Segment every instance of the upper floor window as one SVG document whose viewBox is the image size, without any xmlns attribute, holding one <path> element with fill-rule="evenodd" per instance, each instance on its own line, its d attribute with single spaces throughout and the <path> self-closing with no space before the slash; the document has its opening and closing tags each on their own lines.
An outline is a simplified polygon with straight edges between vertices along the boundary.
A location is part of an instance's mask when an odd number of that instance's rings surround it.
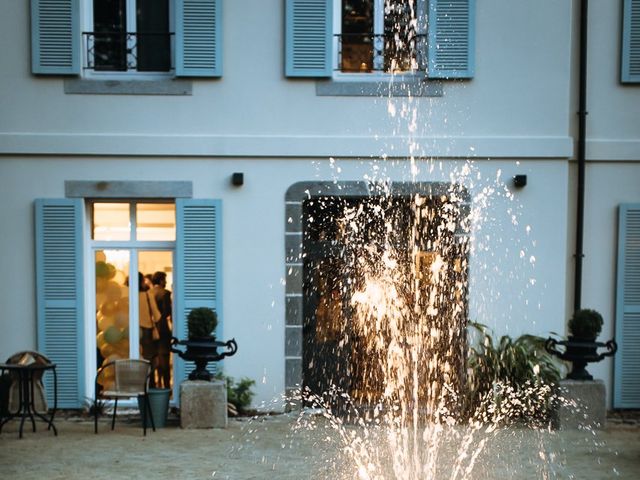
<svg viewBox="0 0 640 480">
<path fill-rule="evenodd" d="M 426 18 L 423 6 L 424 0 L 340 0 L 339 18 L 335 36 L 337 41 L 337 70 L 348 73 L 361 72 L 402 73 L 414 72 L 424 67 L 426 40 Z"/>
<path fill-rule="evenodd" d="M 39 75 L 79 75 L 84 72 L 107 72 L 112 74 L 135 73 L 138 79 L 144 77 L 139 73 L 167 75 L 169 71 L 177 77 L 218 77 L 222 75 L 222 0 L 31 0 L 32 72 Z"/>
<path fill-rule="evenodd" d="M 285 38 L 286 42 L 285 73 L 288 77 L 308 77 L 327 78 L 339 73 L 415 73 L 420 72 L 428 78 L 472 78 L 474 73 L 474 33 L 476 0 L 286 0 Z"/>
<path fill-rule="evenodd" d="M 106 72 L 169 72 L 172 68 L 172 38 L 173 34 L 170 30 L 170 9 L 169 0 L 92 0 L 91 31 L 83 32 L 83 42 L 85 46 L 85 69 Z"/>
</svg>

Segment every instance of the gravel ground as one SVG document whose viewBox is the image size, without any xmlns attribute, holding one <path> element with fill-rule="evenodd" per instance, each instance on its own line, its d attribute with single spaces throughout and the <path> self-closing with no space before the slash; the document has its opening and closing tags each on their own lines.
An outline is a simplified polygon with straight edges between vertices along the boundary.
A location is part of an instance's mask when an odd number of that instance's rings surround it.
<svg viewBox="0 0 640 480">
<path fill-rule="evenodd" d="M 26 427 L 23 439 L 18 439 L 16 420 L 5 426 L 0 437 L 0 478 L 15 479 L 173 479 L 179 478 L 192 479 L 358 479 L 353 458 L 346 454 L 340 436 L 353 434 L 362 439 L 364 433 L 360 427 L 346 427 L 337 431 L 323 417 L 306 415 L 301 428 L 298 416 L 284 414 L 243 420 L 230 419 L 228 429 L 196 430 L 181 430 L 173 417 L 165 427 L 143 437 L 141 428 L 134 419 L 119 419 L 115 431 L 110 431 L 106 419 L 101 422 L 100 433 L 95 436 L 91 421 L 82 417 L 61 418 L 56 421 L 59 433 L 57 437 L 39 422 L 36 434 Z M 489 434 L 476 432 L 466 450 L 463 443 L 468 437 L 458 432 L 440 444 L 437 457 L 426 455 L 429 438 L 418 440 L 421 459 L 433 459 L 436 479 L 572 479 L 579 480 L 616 478 L 634 480 L 640 479 L 640 427 L 637 422 L 614 422 L 602 431 L 564 431 L 536 432 L 524 429 L 498 429 Z M 391 455 L 402 456 L 403 447 L 385 449 L 386 436 L 370 430 L 367 438 L 361 445 L 370 458 L 381 451 L 370 467 L 371 479 L 431 479 L 431 475 L 412 476 L 408 473 L 394 474 Z"/>
</svg>

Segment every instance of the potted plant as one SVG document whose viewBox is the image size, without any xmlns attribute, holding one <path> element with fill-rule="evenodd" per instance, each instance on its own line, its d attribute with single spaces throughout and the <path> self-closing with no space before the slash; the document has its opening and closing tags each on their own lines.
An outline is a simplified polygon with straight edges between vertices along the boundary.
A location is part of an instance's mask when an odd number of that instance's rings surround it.
<svg viewBox="0 0 640 480">
<path fill-rule="evenodd" d="M 567 375 L 567 379 L 578 380 L 593 380 L 592 376 L 586 369 L 587 363 L 600 361 L 606 357 L 614 355 L 617 350 L 617 343 L 612 339 L 605 343 L 595 341 L 602 329 L 603 318 L 600 313 L 592 309 L 582 309 L 576 311 L 568 322 L 568 326 L 570 334 L 566 341 L 558 341 L 550 337 L 545 344 L 548 352 L 564 360 L 572 362 L 572 371 Z M 604 347 L 608 350 L 599 354 L 596 349 Z M 557 344 L 565 347 L 564 351 L 556 350 Z"/>
<path fill-rule="evenodd" d="M 188 338 L 191 340 L 203 340 L 210 339 L 215 340 L 215 330 L 218 324 L 218 320 L 216 312 L 209 308 L 205 307 L 198 307 L 191 310 L 187 318 L 188 334 Z"/>
<path fill-rule="evenodd" d="M 188 340 L 179 340 L 173 336 L 171 352 L 177 353 L 183 360 L 195 362 L 196 367 L 189 375 L 189 380 L 200 380 L 211 381 L 212 375 L 206 369 L 208 362 L 221 360 L 225 357 L 234 355 L 237 350 L 237 345 L 234 339 L 227 342 L 220 342 L 216 340 L 214 331 L 218 324 L 217 313 L 208 307 L 199 307 L 191 310 L 187 318 Z M 183 351 L 175 347 L 181 344 L 187 348 Z M 227 347 L 226 351 L 218 352 L 218 348 Z"/>
<path fill-rule="evenodd" d="M 583 341 L 590 341 L 594 342 L 597 337 L 600 333 L 602 329 L 603 321 L 602 315 L 597 311 L 590 309 L 583 309 L 575 312 L 568 323 L 569 330 L 572 334 L 569 338 L 579 339 Z"/>
</svg>

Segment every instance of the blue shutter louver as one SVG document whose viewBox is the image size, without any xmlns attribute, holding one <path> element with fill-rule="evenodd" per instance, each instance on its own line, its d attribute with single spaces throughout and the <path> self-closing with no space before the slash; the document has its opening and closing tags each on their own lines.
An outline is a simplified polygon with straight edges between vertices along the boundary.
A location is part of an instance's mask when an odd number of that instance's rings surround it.
<svg viewBox="0 0 640 480">
<path fill-rule="evenodd" d="M 31 0 L 32 73 L 37 74 L 70 75 L 76 75 L 80 73 L 80 57 L 79 53 L 80 41 L 79 12 L 79 0 Z"/>
<path fill-rule="evenodd" d="M 475 49 L 475 0 L 430 0 L 428 19 L 428 78 L 473 78 L 475 67 L 474 53 Z"/>
<path fill-rule="evenodd" d="M 81 375 L 84 360 L 83 347 L 83 321 L 82 230 L 83 208 L 81 200 L 63 199 L 59 200 L 36 200 L 36 251 L 38 350 L 44 354 L 57 364 L 58 394 L 58 406 L 62 408 L 78 408 L 82 405 L 84 385 Z M 49 404 L 53 406 L 53 391 L 52 376 L 48 373 L 45 377 L 45 387 Z"/>
<path fill-rule="evenodd" d="M 621 205 L 619 213 L 618 254 L 616 298 L 616 316 L 615 337 L 619 347 L 618 351 L 614 358 L 614 408 L 640 408 L 640 205 Z"/>
<path fill-rule="evenodd" d="M 289 77 L 330 77 L 332 73 L 331 51 L 332 45 L 332 8 L 333 0 L 286 0 L 285 24 L 286 32 L 285 46 L 286 50 L 285 75 Z"/>
<path fill-rule="evenodd" d="M 176 76 L 197 77 L 220 77 L 222 73 L 221 19 L 222 15 L 222 0 L 176 0 Z"/>
<path fill-rule="evenodd" d="M 217 200 L 178 199 L 176 203 L 177 215 L 177 269 L 178 275 L 176 312 L 179 318 L 175 328 L 177 337 L 183 339 L 187 337 L 187 316 L 192 309 L 198 307 L 209 307 L 218 313 L 217 337 L 221 338 L 222 326 L 220 288 L 221 214 L 221 202 Z M 185 379 L 194 367 L 193 363 L 179 360 L 176 378 Z M 216 365 L 210 364 L 208 369 L 213 372 Z"/>
<path fill-rule="evenodd" d="M 621 61 L 621 81 L 624 83 L 640 83 L 640 0 L 625 0 L 623 8 L 623 19 Z"/>
</svg>

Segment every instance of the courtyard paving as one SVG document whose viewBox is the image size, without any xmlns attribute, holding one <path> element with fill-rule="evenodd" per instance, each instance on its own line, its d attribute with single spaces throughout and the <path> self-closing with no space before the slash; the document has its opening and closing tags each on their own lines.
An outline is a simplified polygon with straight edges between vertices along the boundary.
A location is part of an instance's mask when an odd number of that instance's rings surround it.
<svg viewBox="0 0 640 480">
<path fill-rule="evenodd" d="M 345 454 L 339 433 L 323 417 L 307 415 L 301 428 L 298 415 L 284 414 L 249 419 L 230 419 L 228 429 L 196 430 L 180 430 L 175 417 L 170 419 L 167 426 L 143 437 L 141 428 L 135 419 L 119 421 L 111 432 L 105 418 L 101 423 L 99 435 L 94 435 L 91 419 L 80 417 L 59 418 L 56 423 L 59 433 L 57 437 L 40 422 L 36 434 L 26 427 L 23 439 L 18 439 L 16 421 L 9 422 L 0 435 L 0 478 L 13 479 L 211 479 L 247 480 L 252 479 L 359 479 L 351 457 Z M 637 422 L 616 416 L 605 429 L 598 431 L 551 431 L 537 432 L 520 428 L 498 429 L 489 436 L 478 436 L 464 452 L 460 445 L 442 445 L 437 456 L 437 478 L 450 479 L 605 479 L 614 478 L 636 480 L 640 478 L 640 427 Z M 383 457 L 372 479 L 421 478 L 392 473 L 392 461 Z M 362 434 L 359 427 L 347 427 L 345 431 Z M 469 459 L 479 450 L 472 468 Z M 476 448 L 485 438 L 484 449 Z"/>
</svg>

